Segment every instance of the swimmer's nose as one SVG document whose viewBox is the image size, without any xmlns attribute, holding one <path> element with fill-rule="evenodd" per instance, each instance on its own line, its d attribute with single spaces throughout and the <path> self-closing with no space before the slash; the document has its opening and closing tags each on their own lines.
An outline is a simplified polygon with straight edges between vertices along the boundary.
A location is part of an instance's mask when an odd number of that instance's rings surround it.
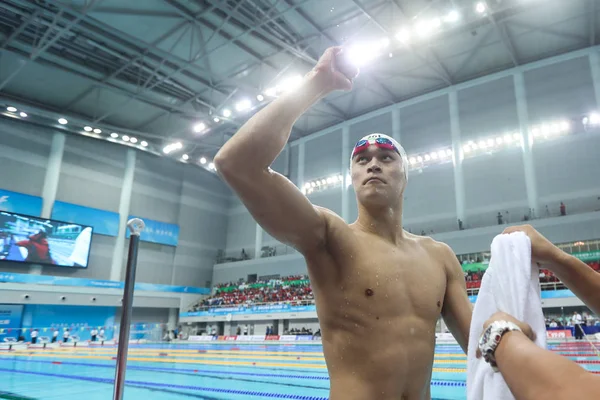
<svg viewBox="0 0 600 400">
<path fill-rule="evenodd" d="M 377 172 L 381 172 L 381 168 L 378 164 L 376 160 L 372 160 L 368 167 L 367 172 L 370 173 Z"/>
</svg>

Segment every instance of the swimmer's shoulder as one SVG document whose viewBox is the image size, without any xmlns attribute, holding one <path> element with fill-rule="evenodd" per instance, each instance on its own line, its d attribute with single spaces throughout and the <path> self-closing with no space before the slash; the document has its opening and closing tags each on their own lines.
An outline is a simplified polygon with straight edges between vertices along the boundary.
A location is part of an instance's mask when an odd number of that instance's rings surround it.
<svg viewBox="0 0 600 400">
<path fill-rule="evenodd" d="M 455 257 L 453 250 L 445 243 L 436 240 L 428 236 L 421 236 L 405 232 L 407 237 L 418 242 L 420 246 L 427 251 L 437 256 L 445 258 L 451 255 Z"/>
</svg>

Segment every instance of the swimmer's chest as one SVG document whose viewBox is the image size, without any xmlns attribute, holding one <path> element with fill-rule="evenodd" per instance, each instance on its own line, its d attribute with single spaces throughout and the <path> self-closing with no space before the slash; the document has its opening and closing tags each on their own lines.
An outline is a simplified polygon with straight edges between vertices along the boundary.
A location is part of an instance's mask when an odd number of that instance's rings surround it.
<svg viewBox="0 0 600 400">
<path fill-rule="evenodd" d="M 430 251 L 417 244 L 398 248 L 381 240 L 357 240 L 352 247 L 336 255 L 340 269 L 340 290 L 345 300 L 360 306 L 374 309 L 392 314 L 415 313 L 423 317 L 438 316 L 441 310 L 446 286 L 446 275 L 442 262 Z"/>
</svg>

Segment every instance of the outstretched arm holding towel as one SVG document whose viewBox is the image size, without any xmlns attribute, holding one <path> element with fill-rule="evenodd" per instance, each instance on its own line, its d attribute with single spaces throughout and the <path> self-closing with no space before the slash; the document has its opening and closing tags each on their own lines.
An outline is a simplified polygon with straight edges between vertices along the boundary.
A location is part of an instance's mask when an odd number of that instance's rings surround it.
<svg viewBox="0 0 600 400">
<path fill-rule="evenodd" d="M 567 358 L 558 355 L 550 351 L 539 348 L 531 341 L 532 337 L 531 328 L 505 313 L 495 313 L 484 325 L 484 331 L 495 321 L 507 321 L 517 324 L 522 331 L 511 331 L 502 335 L 494 355 L 498 368 L 511 391 L 517 400 L 530 400 L 548 398 L 559 400 L 573 399 L 600 392 L 600 376 L 595 376 Z M 532 249 L 532 260 L 550 270 L 590 308 L 596 313 L 600 313 L 600 275 L 584 263 L 562 251 L 529 225 L 507 228 L 504 233 L 522 231 L 530 237 Z"/>
</svg>

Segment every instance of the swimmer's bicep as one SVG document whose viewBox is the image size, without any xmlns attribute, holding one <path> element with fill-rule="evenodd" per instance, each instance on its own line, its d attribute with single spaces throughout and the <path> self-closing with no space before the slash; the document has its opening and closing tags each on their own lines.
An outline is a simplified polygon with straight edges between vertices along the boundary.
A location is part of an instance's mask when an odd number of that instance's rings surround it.
<svg viewBox="0 0 600 400">
<path fill-rule="evenodd" d="M 326 219 L 324 213 L 319 207 L 315 207 L 303 193 L 286 177 L 270 169 L 257 174 L 252 181 L 243 178 L 227 177 L 226 180 L 258 223 L 265 231 L 278 240 L 294 247 L 301 252 L 307 252 L 324 244 L 326 229 Z"/>
</svg>

